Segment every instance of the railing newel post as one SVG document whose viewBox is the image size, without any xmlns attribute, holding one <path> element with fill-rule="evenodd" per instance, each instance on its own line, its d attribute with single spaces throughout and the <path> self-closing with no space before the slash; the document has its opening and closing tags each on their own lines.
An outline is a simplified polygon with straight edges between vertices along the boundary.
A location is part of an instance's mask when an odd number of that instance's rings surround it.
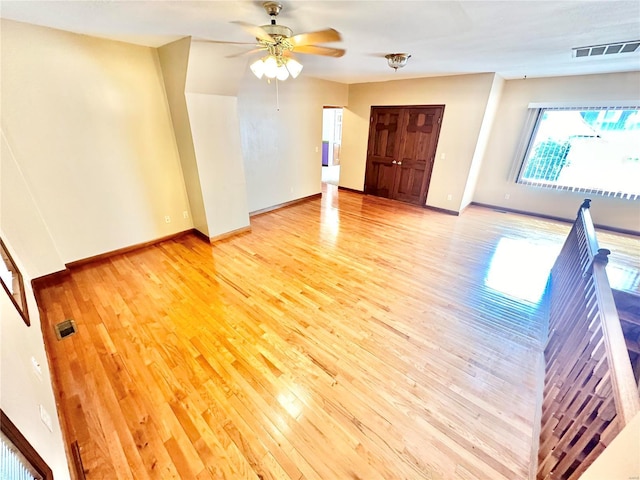
<svg viewBox="0 0 640 480">
<path fill-rule="evenodd" d="M 583 202 L 579 208 L 578 212 L 578 216 L 579 215 L 582 209 L 590 209 L 590 207 L 591 199 L 584 199 Z"/>
</svg>

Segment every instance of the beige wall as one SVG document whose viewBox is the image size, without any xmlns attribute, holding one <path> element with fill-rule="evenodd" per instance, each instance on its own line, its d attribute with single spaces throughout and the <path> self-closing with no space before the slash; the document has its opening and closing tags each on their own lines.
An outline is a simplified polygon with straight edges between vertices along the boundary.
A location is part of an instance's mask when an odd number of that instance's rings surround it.
<svg viewBox="0 0 640 480">
<path fill-rule="evenodd" d="M 156 50 L 9 21 L 2 20 L 1 31 L 2 127 L 9 145 L 64 263 L 154 239 L 193 227 L 191 220 L 183 218 L 183 211 L 188 210 L 187 198 Z M 173 222 L 165 223 L 164 215 L 169 215 Z"/>
<path fill-rule="evenodd" d="M 506 81 L 495 121 L 486 151 L 473 200 L 482 203 L 574 220 L 578 208 L 585 197 L 584 193 L 563 192 L 516 184 L 509 174 L 513 171 L 514 159 L 527 114 L 528 104 L 538 102 L 568 102 L 585 103 L 599 101 L 621 101 L 625 100 L 640 101 L 640 72 L 614 74 L 530 79 Z M 591 213 L 595 223 L 611 227 L 640 232 L 640 202 L 603 197 L 593 195 Z M 506 201 L 505 194 L 511 197 Z"/>
<path fill-rule="evenodd" d="M 214 238 L 249 226 L 244 167 L 241 154 L 239 124 L 237 108 L 237 98 L 233 96 L 187 93 L 186 98 L 200 180 L 206 213 L 209 237 Z"/>
<path fill-rule="evenodd" d="M 341 170 L 340 185 L 351 189 L 363 190 L 366 161 L 370 111 L 371 106 L 392 105 L 445 105 L 436 156 L 426 204 L 432 206 L 456 211 L 460 209 L 471 166 L 494 80 L 494 74 L 483 74 L 441 77 L 349 85 L 348 105 L 343 116 L 343 138 L 341 150 Z M 451 195 L 451 200 L 446 199 Z"/>
<path fill-rule="evenodd" d="M 237 97 L 240 80 L 244 74 L 247 58 L 243 56 L 228 58 L 228 47 L 224 45 L 192 40 L 189 52 L 185 92 L 195 154 L 206 215 L 208 235 L 211 239 L 249 226 L 249 217 L 247 207 L 245 177 L 241 147 Z"/>
<path fill-rule="evenodd" d="M 0 292 L 0 407 L 51 468 L 56 480 L 69 479 L 69 471 L 52 385 L 48 363 L 42 340 L 40 319 L 30 283 L 31 277 L 26 275 L 26 270 L 3 229 L 0 234 L 11 254 L 24 276 L 26 295 L 31 324 L 28 328 L 5 292 Z M 51 419 L 52 431 L 40 419 L 40 410 L 41 406 Z M 41 372 L 37 376 L 32 365 L 33 359 L 40 367 Z"/>
<path fill-rule="evenodd" d="M 191 40 L 189 52 L 189 63 L 187 73 L 185 91 L 192 93 L 207 94 L 237 97 L 241 79 L 245 74 L 250 56 L 241 55 L 236 57 L 229 57 L 229 46 L 224 44 L 218 44 L 205 41 Z"/>
<path fill-rule="evenodd" d="M 263 79 L 258 81 L 248 69 L 241 83 L 238 101 L 242 149 L 245 167 L 248 208 L 252 212 L 307 196 L 319 193 L 321 188 L 322 107 L 326 105 L 341 106 L 347 103 L 347 85 L 305 77 L 304 73 L 296 79 L 279 82 L 277 95 L 275 82 L 268 83 Z"/>
<path fill-rule="evenodd" d="M 632 480 L 640 478 L 640 414 L 637 414 L 629 424 L 618 435 L 605 450 L 587 470 L 580 478 L 580 480 Z"/>
<path fill-rule="evenodd" d="M 27 276 L 26 293 L 31 321 L 31 326 L 27 327 L 6 294 L 0 295 L 0 361 L 0 405 L 2 409 L 49 466 L 52 470 L 56 480 L 62 480 L 70 478 L 61 430 L 57 415 L 56 405 L 53 393 L 50 374 L 42 340 L 37 307 Z M 40 409 L 41 405 L 51 418 L 53 430 L 49 430 L 40 419 Z M 40 365 L 41 379 L 35 374 L 31 363 L 33 358 Z"/>
</svg>

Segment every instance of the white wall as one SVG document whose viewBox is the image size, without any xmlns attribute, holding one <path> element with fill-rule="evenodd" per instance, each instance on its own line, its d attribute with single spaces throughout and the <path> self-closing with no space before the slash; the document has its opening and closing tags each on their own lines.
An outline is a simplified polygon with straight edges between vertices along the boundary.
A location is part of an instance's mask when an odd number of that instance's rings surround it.
<svg viewBox="0 0 640 480">
<path fill-rule="evenodd" d="M 596 460 L 585 472 L 580 478 L 580 480 L 631 480 L 639 478 L 640 474 L 640 414 L 637 414 L 633 419 L 618 435 Z"/>
<path fill-rule="evenodd" d="M 30 283 L 31 277 L 26 274 L 27 270 L 12 245 L 11 240 L 4 230 L 0 229 L 0 233 L 12 257 L 23 274 L 25 285 L 25 292 L 31 324 L 28 328 L 8 296 L 4 291 L 0 291 L 0 407 L 50 467 L 56 480 L 70 479 L 69 471 L 52 385 L 47 359 L 42 339 L 40 319 Z M 51 416 L 53 431 L 50 431 L 40 419 L 40 405 Z M 32 357 L 40 366 L 42 374 L 40 378 L 33 372 Z"/>
<path fill-rule="evenodd" d="M 340 186 L 363 191 L 365 174 L 370 112 L 371 106 L 396 105 L 445 105 L 440 134 L 426 204 L 432 206 L 455 211 L 460 210 L 468 177 L 493 84 L 494 74 L 482 74 L 416 79 L 349 85 L 349 106 L 344 110 Z M 451 195 L 451 200 L 446 199 Z"/>
<path fill-rule="evenodd" d="M 192 228 L 191 219 L 183 219 L 183 212 L 189 208 L 156 49 L 89 37 L 10 21 L 2 20 L 1 31 L 2 129 L 64 264 Z M 165 223 L 164 215 L 170 215 L 172 223 Z"/>
<path fill-rule="evenodd" d="M 305 77 L 304 72 L 296 79 L 279 82 L 277 95 L 275 82 L 267 83 L 264 79 L 258 80 L 248 70 L 241 83 L 238 101 L 242 147 L 246 177 L 248 208 L 252 212 L 321 192 L 321 154 L 323 105 L 346 105 L 348 89 L 347 85 Z"/>
<path fill-rule="evenodd" d="M 249 221 L 244 168 L 240 144 L 240 133 L 236 97 L 218 95 L 187 93 L 186 98 L 202 192 L 206 213 L 209 237 L 212 238 L 250 226 Z"/>
<path fill-rule="evenodd" d="M 485 157 L 486 149 L 495 120 L 504 85 L 504 79 L 498 75 L 495 75 L 487 103 L 478 138 L 473 156 L 469 173 L 464 191 L 461 207 L 462 210 L 471 203 L 474 195 L 480 170 Z"/>
<path fill-rule="evenodd" d="M 240 81 L 244 74 L 247 61 L 246 57 L 238 57 L 228 58 L 228 46 L 191 40 L 185 87 L 185 94 L 195 156 L 206 216 L 208 236 L 214 238 L 249 226 L 249 217 L 247 208 L 245 174 L 241 150 L 237 95 Z"/>
<path fill-rule="evenodd" d="M 527 114 L 528 104 L 534 102 L 584 102 L 633 100 L 640 103 L 640 72 L 516 80 L 506 81 L 478 180 L 473 200 L 476 202 L 573 220 L 583 199 L 588 196 L 593 199 L 591 213 L 596 224 L 632 231 L 640 232 L 640 202 L 568 192 L 564 192 L 516 184 L 510 173 L 513 169 L 516 152 Z M 506 201 L 505 194 L 511 197 Z"/>
</svg>

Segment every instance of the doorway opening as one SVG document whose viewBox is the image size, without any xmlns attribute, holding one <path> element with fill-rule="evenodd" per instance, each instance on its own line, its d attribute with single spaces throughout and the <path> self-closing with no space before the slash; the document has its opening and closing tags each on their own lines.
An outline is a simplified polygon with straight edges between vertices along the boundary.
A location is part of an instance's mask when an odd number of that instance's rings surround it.
<svg viewBox="0 0 640 480">
<path fill-rule="evenodd" d="M 338 186 L 340 173 L 340 151 L 342 131 L 342 122 L 343 108 L 339 107 L 323 107 L 323 114 L 322 145 L 322 182 Z"/>
</svg>

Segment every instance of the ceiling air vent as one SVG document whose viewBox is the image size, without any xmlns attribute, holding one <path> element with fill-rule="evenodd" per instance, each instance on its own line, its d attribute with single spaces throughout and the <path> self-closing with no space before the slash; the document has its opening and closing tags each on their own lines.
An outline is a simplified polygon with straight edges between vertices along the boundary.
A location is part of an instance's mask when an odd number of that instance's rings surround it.
<svg viewBox="0 0 640 480">
<path fill-rule="evenodd" d="M 633 40 L 635 41 L 621 42 L 591 46 L 573 48 L 572 51 L 573 57 L 577 58 L 582 57 L 598 56 L 628 53 L 639 51 L 640 44 L 640 40 Z"/>
<path fill-rule="evenodd" d="M 54 326 L 55 333 L 59 341 L 77 332 L 77 328 L 74 320 L 68 319 Z"/>
</svg>

